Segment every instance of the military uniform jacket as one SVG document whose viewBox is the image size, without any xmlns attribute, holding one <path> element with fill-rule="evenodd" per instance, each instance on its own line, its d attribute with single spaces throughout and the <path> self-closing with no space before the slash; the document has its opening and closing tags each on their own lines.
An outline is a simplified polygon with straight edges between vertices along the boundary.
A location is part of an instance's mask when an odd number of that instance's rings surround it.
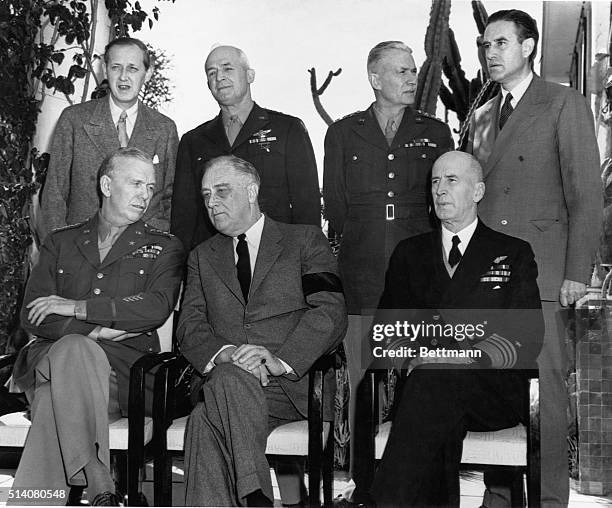
<svg viewBox="0 0 612 508">
<path fill-rule="evenodd" d="M 55 129 L 50 150 L 49 167 L 42 195 L 42 218 L 44 225 L 43 237 L 55 228 L 84 221 L 93 215 L 100 208 L 97 192 L 97 174 L 103 159 L 120 148 L 117 131 L 112 119 L 108 96 L 68 107 L 62 112 Z M 127 146 L 141 149 L 153 159 L 156 179 L 155 192 L 143 219 L 154 227 L 167 231 L 169 227 L 171 199 L 178 142 L 176 126 L 172 120 L 139 102 L 137 118 Z"/>
<path fill-rule="evenodd" d="M 367 309 L 375 309 L 383 287 L 385 270 L 391 253 L 401 239 L 431 230 L 433 225 L 428 209 L 431 169 L 434 162 L 441 154 L 453 149 L 453 143 L 448 126 L 439 120 L 407 107 L 391 147 L 386 141 L 371 106 L 368 110 L 350 115 L 332 124 L 327 131 L 325 142 L 324 175 L 323 193 L 325 206 L 325 215 L 334 231 L 342 235 L 339 256 L 339 262 L 349 313 L 358 314 Z"/>
<path fill-rule="evenodd" d="M 466 349 L 476 348 L 483 352 L 480 366 L 498 368 L 533 368 L 541 348 L 544 328 L 539 291 L 536 281 L 538 271 L 530 245 L 525 241 L 494 231 L 480 221 L 451 279 L 446 269 L 440 229 L 400 241 L 391 258 L 376 322 L 410 318 L 416 323 L 432 321 L 455 324 L 474 324 L 485 323 L 483 335 L 456 342 L 453 337 L 445 341 L 444 337 L 419 337 L 418 342 L 404 343 L 409 346 L 422 345 L 432 348 L 446 347 Z M 397 308 L 410 311 L 398 312 Z"/>
<path fill-rule="evenodd" d="M 503 232 L 527 240 L 533 247 L 540 272 L 539 284 L 544 301 L 558 301 L 561 284 L 564 279 L 580 282 L 588 282 L 601 229 L 603 207 L 598 149 L 594 132 L 592 114 L 585 98 L 571 88 L 546 81 L 535 76 L 502 130 L 498 129 L 501 94 L 477 109 L 471 122 L 468 149 L 480 162 L 483 168 L 486 193 L 479 205 L 479 214 L 484 221 Z"/>
<path fill-rule="evenodd" d="M 217 233 L 208 218 L 201 192 L 201 184 L 205 162 L 215 157 L 232 154 L 253 164 L 258 171 L 261 178 L 259 197 L 260 208 L 272 219 L 287 223 L 310 224 L 320 226 L 321 210 L 319 186 L 315 158 L 310 139 L 304 125 L 298 118 L 262 108 L 255 104 L 233 144 L 229 145 L 220 114 L 215 118 L 186 133 L 181 139 L 179 146 L 172 207 L 171 232 L 179 237 L 188 250 Z"/>
<path fill-rule="evenodd" d="M 100 340 L 99 344 L 106 352 L 112 367 L 117 371 L 120 393 L 127 403 L 128 379 L 121 376 L 130 372 L 123 363 L 135 359 L 146 352 L 159 351 L 159 342 L 155 329 L 163 324 L 175 306 L 182 276 L 184 256 L 180 241 L 171 235 L 152 228 L 140 220 L 128 226 L 115 242 L 102 263 L 99 259 L 98 242 L 98 214 L 86 222 L 52 232 L 43 244 L 38 264 L 34 267 L 27 284 L 21 315 L 22 326 L 37 338 L 22 350 L 15 368 L 15 380 L 22 389 L 27 389 L 34 383 L 34 369 L 40 358 L 57 339 L 70 334 L 87 335 L 98 326 L 143 333 L 120 342 Z M 29 310 L 25 306 L 37 298 L 50 295 L 56 295 L 69 299 L 86 301 L 87 317 L 84 321 L 51 313 L 39 326 L 32 325 L 27 318 Z"/>
</svg>

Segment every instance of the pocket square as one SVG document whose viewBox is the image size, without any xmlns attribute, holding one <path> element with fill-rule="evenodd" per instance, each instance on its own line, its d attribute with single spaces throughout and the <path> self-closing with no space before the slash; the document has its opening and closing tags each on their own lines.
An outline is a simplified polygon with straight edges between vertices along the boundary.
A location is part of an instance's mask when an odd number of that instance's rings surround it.
<svg viewBox="0 0 612 508">
<path fill-rule="evenodd" d="M 155 164 L 158 164 L 159 162 L 159 158 L 157 154 L 155 154 L 153 158 L 153 161 L 151 161 Z"/>
</svg>

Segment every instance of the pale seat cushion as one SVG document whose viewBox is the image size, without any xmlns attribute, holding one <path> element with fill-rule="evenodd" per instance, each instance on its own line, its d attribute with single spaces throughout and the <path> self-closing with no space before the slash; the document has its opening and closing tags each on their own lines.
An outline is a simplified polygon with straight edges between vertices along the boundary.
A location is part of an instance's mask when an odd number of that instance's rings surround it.
<svg viewBox="0 0 612 508">
<path fill-rule="evenodd" d="M 281 455 L 293 455 L 304 456 L 308 454 L 308 421 L 302 420 L 286 424 L 276 428 L 270 435 L 267 441 L 266 454 Z M 188 417 L 186 416 L 174 421 L 167 431 L 167 449 L 171 451 L 183 451 L 185 430 Z M 323 427 L 323 442 L 325 445 L 330 430 L 330 426 L 328 422 L 324 422 Z"/>
<path fill-rule="evenodd" d="M 467 464 L 480 464 L 526 466 L 526 428 L 520 424 L 512 428 L 488 432 L 468 432 L 463 442 L 463 450 L 461 462 Z M 381 458 L 388 439 L 391 427 L 391 422 L 386 422 L 379 426 L 378 432 L 375 438 L 375 456 L 377 460 Z"/>
<path fill-rule="evenodd" d="M 0 416 L 0 447 L 23 447 L 30 427 L 32 423 L 25 416 L 25 412 L 17 412 Z M 110 450 L 127 450 L 128 438 L 128 422 L 127 418 L 123 418 L 114 422 L 109 425 Z M 145 417 L 144 444 L 148 443 L 152 439 L 153 425 L 151 417 Z"/>
</svg>

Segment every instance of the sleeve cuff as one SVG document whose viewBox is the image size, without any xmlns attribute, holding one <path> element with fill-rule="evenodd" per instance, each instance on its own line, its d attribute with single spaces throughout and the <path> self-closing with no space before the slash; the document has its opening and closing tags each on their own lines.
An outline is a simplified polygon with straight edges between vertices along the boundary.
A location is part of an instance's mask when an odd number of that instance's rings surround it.
<svg viewBox="0 0 612 508">
<path fill-rule="evenodd" d="M 74 311 L 76 319 L 80 321 L 85 321 L 87 318 L 87 301 L 83 300 L 79 301 L 76 301 Z"/>
</svg>

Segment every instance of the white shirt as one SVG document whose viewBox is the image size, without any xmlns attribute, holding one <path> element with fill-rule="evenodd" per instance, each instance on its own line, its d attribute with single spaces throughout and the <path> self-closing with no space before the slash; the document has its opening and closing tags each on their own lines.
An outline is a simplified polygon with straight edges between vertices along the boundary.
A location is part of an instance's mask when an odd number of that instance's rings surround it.
<svg viewBox="0 0 612 508">
<path fill-rule="evenodd" d="M 260 217 L 245 233 L 249 253 L 251 272 L 251 277 L 253 275 L 262 235 L 265 219 L 265 215 L 262 214 Z M 223 350 L 235 345 L 225 345 L 211 358 L 204 371 L 204 375 L 214 368 L 215 364 L 214 362 L 216 358 Z M 282 359 L 278 358 L 285 369 L 287 374 L 291 374 L 295 371 L 285 362 Z M 234 256 L 236 264 L 238 260 L 238 255 L 236 251 L 236 247 L 238 243 L 238 237 L 232 237 L 234 249 Z"/>
<path fill-rule="evenodd" d="M 507 94 L 510 93 L 512 94 L 511 104 L 514 110 L 516 108 L 520 100 L 526 91 L 530 84 L 533 78 L 533 72 L 530 71 L 527 77 L 525 78 L 511 90 L 505 90 L 502 86 L 501 88 L 502 98 L 500 107 L 500 111 L 504 103 Z"/>
<path fill-rule="evenodd" d="M 133 106 L 126 110 L 125 110 L 127 115 L 126 122 L 126 129 L 128 137 L 130 139 L 134 128 L 137 117 L 138 109 L 138 100 Z M 109 100 L 111 116 L 116 129 L 121 114 L 123 109 L 116 105 L 110 94 L 109 95 Z"/>
<path fill-rule="evenodd" d="M 473 222 L 460 231 L 456 233 L 451 232 L 442 225 L 442 241 L 445 259 L 448 260 L 449 254 L 452 247 L 452 239 L 455 235 L 459 236 L 460 242 L 458 245 L 459 252 L 463 255 L 477 227 L 478 219 L 476 218 Z"/>
<path fill-rule="evenodd" d="M 245 232 L 250 261 L 251 275 L 254 273 L 255 266 L 264 225 L 264 217 L 263 213 L 258 220 Z M 233 237 L 234 254 L 235 262 L 236 264 L 238 261 L 238 255 L 236 249 L 238 242 L 238 237 Z"/>
</svg>

